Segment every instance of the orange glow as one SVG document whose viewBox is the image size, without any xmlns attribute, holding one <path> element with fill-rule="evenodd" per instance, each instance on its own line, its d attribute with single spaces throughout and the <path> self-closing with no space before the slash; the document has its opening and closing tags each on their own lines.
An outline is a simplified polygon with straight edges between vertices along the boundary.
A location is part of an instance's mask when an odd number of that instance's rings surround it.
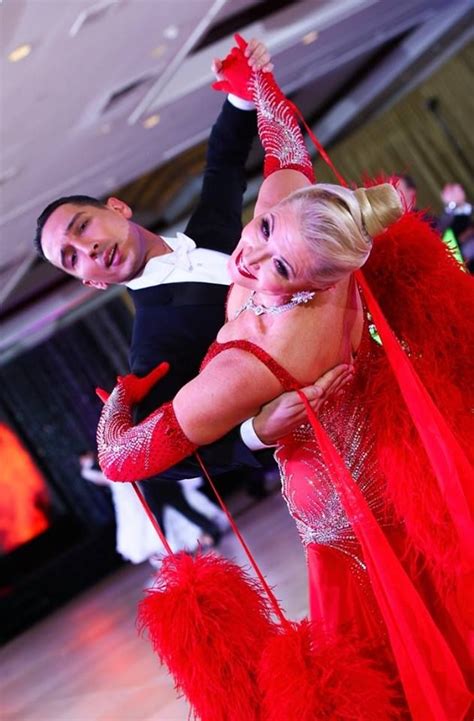
<svg viewBox="0 0 474 721">
<path fill-rule="evenodd" d="M 27 450 L 23 446 L 14 432 L 5 425 L 0 423 L 0 552 L 5 553 L 28 541 L 48 528 L 49 524 L 47 514 L 49 503 L 48 493 L 44 479 Z"/>
</svg>

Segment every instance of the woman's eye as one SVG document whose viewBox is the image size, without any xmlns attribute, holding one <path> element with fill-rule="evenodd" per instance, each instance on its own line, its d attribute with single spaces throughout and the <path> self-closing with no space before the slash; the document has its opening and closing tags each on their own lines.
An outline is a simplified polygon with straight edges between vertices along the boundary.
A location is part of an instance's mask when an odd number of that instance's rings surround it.
<svg viewBox="0 0 474 721">
<path fill-rule="evenodd" d="M 285 265 L 280 260 L 276 259 L 274 262 L 275 267 L 278 274 L 286 279 L 288 279 L 289 278 L 288 271 Z"/>
<path fill-rule="evenodd" d="M 262 218 L 261 223 L 261 229 L 263 236 L 267 239 L 269 238 L 270 234 L 270 226 L 268 221 L 266 218 Z"/>
</svg>

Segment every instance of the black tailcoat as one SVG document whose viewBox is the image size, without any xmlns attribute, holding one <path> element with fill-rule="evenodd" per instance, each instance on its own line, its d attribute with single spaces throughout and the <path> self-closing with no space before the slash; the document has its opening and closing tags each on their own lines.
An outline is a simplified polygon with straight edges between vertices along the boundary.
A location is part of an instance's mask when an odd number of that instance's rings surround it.
<svg viewBox="0 0 474 721">
<path fill-rule="evenodd" d="M 167 283 L 130 292 L 136 310 L 130 356 L 131 372 L 143 376 L 162 361 L 170 362 L 170 370 L 138 408 L 136 419 L 140 420 L 163 403 L 172 399 L 180 388 L 198 374 L 202 360 L 225 320 L 225 302 L 228 286 L 199 282 Z M 256 112 L 236 110 L 227 100 L 210 134 L 202 191 L 198 205 L 184 232 L 195 241 L 196 245 L 230 254 L 240 238 L 243 194 L 246 186 L 245 164 L 256 130 Z M 235 468 L 241 465 L 258 466 L 255 458 L 242 442 L 237 429 L 219 441 L 200 450 L 210 472 L 217 473 Z M 191 457 L 161 475 L 162 479 L 178 479 L 201 475 L 196 463 Z"/>
</svg>

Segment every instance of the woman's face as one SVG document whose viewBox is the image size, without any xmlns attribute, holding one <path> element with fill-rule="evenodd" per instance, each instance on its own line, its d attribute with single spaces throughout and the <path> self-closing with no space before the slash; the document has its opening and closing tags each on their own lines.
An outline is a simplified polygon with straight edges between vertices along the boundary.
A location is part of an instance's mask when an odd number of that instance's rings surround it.
<svg viewBox="0 0 474 721">
<path fill-rule="evenodd" d="M 276 206 L 266 213 L 256 217 L 243 228 L 241 238 L 229 262 L 229 269 L 232 280 L 239 285 L 257 291 L 278 296 L 285 296 L 310 287 L 308 270 L 314 265 L 314 254 L 305 240 L 301 237 L 298 220 L 294 211 L 289 204 Z"/>
</svg>

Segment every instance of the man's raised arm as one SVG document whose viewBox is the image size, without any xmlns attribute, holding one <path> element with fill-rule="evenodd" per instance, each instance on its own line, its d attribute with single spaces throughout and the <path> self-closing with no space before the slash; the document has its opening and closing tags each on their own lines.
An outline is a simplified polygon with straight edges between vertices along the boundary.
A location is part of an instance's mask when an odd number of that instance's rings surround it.
<svg viewBox="0 0 474 721">
<path fill-rule="evenodd" d="M 212 129 L 208 145 L 202 190 L 199 203 L 188 224 L 185 231 L 198 245 L 225 253 L 231 254 L 241 235 L 242 225 L 241 221 L 243 197 L 246 187 L 245 165 L 257 131 L 257 119 L 253 103 L 229 94 Z M 271 70 L 270 56 L 264 44 L 254 40 L 249 43 L 250 52 L 249 61 L 256 69 Z M 215 59 L 213 69 L 219 79 L 220 61 Z"/>
</svg>

